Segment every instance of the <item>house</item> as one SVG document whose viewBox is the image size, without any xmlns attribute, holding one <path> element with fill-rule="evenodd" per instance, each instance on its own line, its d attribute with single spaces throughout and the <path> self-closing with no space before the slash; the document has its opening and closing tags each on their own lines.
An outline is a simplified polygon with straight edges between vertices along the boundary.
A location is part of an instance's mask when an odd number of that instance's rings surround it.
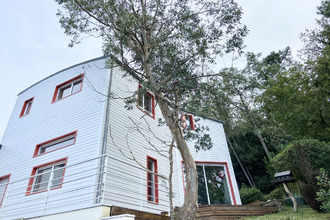
<svg viewBox="0 0 330 220">
<path fill-rule="evenodd" d="M 111 216 L 113 207 L 119 207 L 151 213 L 169 212 L 169 184 L 167 178 L 169 174 L 168 148 L 166 144 L 172 139 L 167 126 L 158 126 L 158 118 L 162 118 L 160 110 L 157 106 L 153 94 L 148 92 L 138 95 L 137 104 L 127 111 L 124 98 L 135 95 L 141 87 L 136 79 L 123 76 L 125 71 L 118 67 L 105 68 L 106 59 L 101 57 L 66 68 L 34 84 L 20 93 L 1 143 L 0 158 L 0 219 L 78 219 L 99 220 L 103 217 Z M 188 143 L 196 163 L 199 177 L 199 204 L 227 204 L 240 205 L 241 203 L 234 172 L 227 145 L 222 122 L 214 120 L 186 114 L 184 126 L 194 127 L 200 125 L 207 126 L 213 143 L 213 148 L 207 151 L 195 151 L 193 142 Z M 173 206 L 182 206 L 184 197 L 184 169 L 179 152 L 175 148 L 174 152 L 173 193 Z M 147 168 L 155 173 L 146 172 Z M 112 98 L 108 98 L 110 93 Z"/>
</svg>

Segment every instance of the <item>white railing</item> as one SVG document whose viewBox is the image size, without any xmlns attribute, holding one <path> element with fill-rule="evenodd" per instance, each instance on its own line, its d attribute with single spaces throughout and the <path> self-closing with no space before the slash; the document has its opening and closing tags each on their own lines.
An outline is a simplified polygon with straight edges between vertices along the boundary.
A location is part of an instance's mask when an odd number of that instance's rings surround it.
<svg viewBox="0 0 330 220">
<path fill-rule="evenodd" d="M 133 163 L 124 162 L 108 156 L 102 156 L 65 166 L 65 173 L 63 179 L 60 177 L 62 184 L 53 188 L 50 180 L 45 189 L 33 191 L 36 184 L 31 178 L 35 180 L 38 176 L 47 174 L 47 172 L 29 177 L 15 180 L 11 180 L 3 185 L 6 185 L 6 189 L 0 209 L 0 220 L 36 217 L 93 207 L 102 205 L 113 206 L 117 206 L 156 213 L 164 211 L 168 211 L 168 183 L 160 177 L 158 177 L 158 203 L 149 202 L 147 198 L 147 171 L 141 167 Z M 49 171 L 51 177 L 54 175 L 54 168 Z M 37 183 L 42 184 L 42 181 Z"/>
</svg>

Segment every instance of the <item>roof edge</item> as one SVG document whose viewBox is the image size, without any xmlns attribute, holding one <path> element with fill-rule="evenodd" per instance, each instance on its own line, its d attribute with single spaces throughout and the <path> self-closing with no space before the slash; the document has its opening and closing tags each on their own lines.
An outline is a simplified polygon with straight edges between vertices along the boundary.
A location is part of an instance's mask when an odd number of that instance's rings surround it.
<svg viewBox="0 0 330 220">
<path fill-rule="evenodd" d="M 59 74 L 59 73 L 75 67 L 86 63 L 92 62 L 98 60 L 107 58 L 109 56 L 102 56 L 95 58 L 81 62 L 68 67 L 54 73 L 48 76 L 33 84 L 16 95 L 18 96 L 20 95 L 29 89 L 38 84 L 44 81 L 49 78 L 55 76 L 53 75 Z"/>
</svg>

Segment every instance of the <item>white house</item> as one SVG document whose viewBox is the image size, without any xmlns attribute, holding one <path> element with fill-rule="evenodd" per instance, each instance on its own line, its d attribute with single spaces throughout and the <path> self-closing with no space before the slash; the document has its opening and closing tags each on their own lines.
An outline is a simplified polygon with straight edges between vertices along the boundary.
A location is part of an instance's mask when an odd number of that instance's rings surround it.
<svg viewBox="0 0 330 220">
<path fill-rule="evenodd" d="M 138 97 L 138 103 L 130 110 L 126 110 L 124 98 L 134 95 L 141 87 L 135 78 L 123 77 L 124 71 L 118 67 L 112 68 L 105 68 L 105 58 L 98 58 L 81 63 L 60 71 L 36 83 L 20 93 L 1 143 L 0 156 L 0 219 L 78 219 L 99 220 L 103 217 L 110 216 L 113 207 L 122 207 L 127 209 L 159 214 L 165 211 L 169 212 L 168 180 L 164 178 L 169 176 L 168 146 L 163 143 L 172 139 L 166 126 L 158 126 L 158 119 L 162 117 L 152 94 L 147 92 Z M 187 126 L 196 126 L 200 124 L 208 127 L 213 144 L 213 149 L 206 151 L 195 152 L 193 142 L 189 143 L 196 163 L 199 176 L 199 204 L 241 204 L 239 193 L 227 145 L 222 122 L 211 119 L 202 119 L 187 113 Z M 173 202 L 175 206 L 182 206 L 184 195 L 184 173 L 180 154 L 175 149 L 174 154 L 173 191 L 174 189 Z M 146 168 L 155 172 L 160 176 L 146 172 Z"/>
</svg>

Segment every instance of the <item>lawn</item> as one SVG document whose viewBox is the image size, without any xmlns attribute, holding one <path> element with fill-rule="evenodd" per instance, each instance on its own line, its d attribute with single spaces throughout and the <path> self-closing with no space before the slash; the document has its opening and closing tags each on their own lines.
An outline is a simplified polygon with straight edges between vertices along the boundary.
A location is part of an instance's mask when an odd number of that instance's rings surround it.
<svg viewBox="0 0 330 220">
<path fill-rule="evenodd" d="M 293 207 L 289 206 L 284 206 L 282 210 L 280 212 L 263 216 L 253 217 L 248 217 L 242 218 L 240 219 L 249 220 L 298 220 L 302 219 L 315 220 L 330 220 L 330 213 L 319 213 L 311 209 L 309 206 L 304 205 L 298 207 L 298 211 L 296 214 L 293 210 Z"/>
</svg>

